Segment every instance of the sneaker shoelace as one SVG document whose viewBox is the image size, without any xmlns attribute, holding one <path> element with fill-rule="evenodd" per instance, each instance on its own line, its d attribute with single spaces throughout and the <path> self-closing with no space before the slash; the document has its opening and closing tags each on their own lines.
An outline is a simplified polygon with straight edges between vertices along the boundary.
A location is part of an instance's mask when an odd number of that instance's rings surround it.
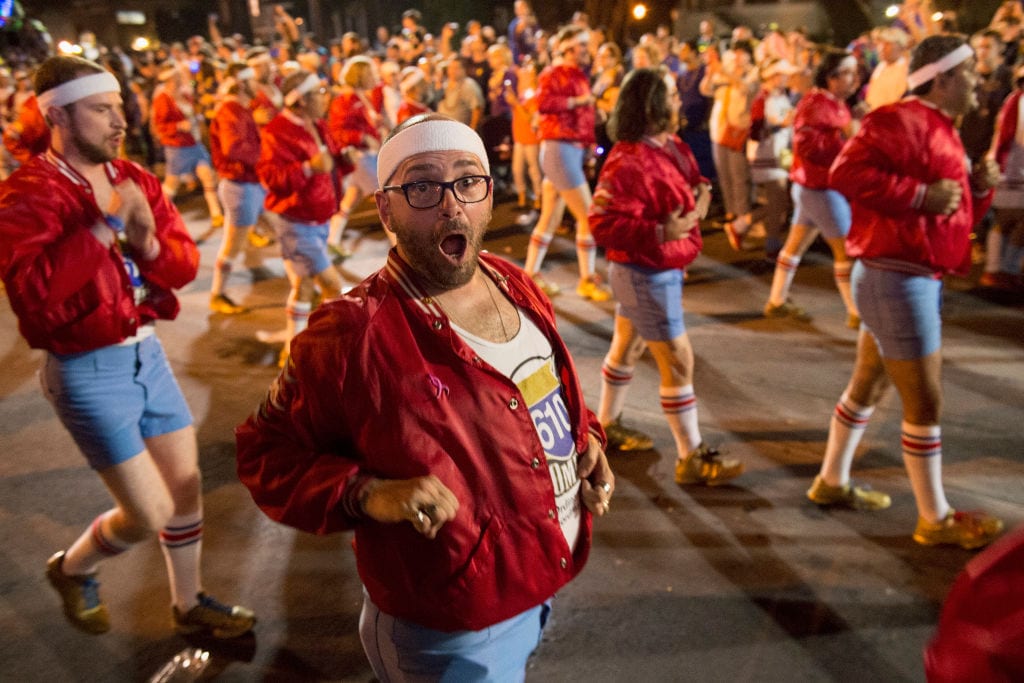
<svg viewBox="0 0 1024 683">
<path fill-rule="evenodd" d="M 85 607 L 88 610 L 95 609 L 101 605 L 99 594 L 99 582 L 91 576 L 87 576 L 80 580 L 81 592 Z"/>
<path fill-rule="evenodd" d="M 233 607 L 221 603 L 211 596 L 205 594 L 199 595 L 199 605 L 206 608 L 229 616 L 233 615 Z"/>
</svg>

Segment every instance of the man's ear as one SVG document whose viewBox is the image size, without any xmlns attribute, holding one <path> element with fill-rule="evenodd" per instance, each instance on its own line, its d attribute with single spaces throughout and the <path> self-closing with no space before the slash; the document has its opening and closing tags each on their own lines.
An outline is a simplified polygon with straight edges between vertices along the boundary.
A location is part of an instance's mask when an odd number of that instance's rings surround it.
<svg viewBox="0 0 1024 683">
<path fill-rule="evenodd" d="M 49 107 L 47 111 L 43 112 L 44 120 L 50 128 L 58 127 L 56 126 L 66 127 L 68 124 L 70 116 L 67 110 L 63 107 Z"/>
<path fill-rule="evenodd" d="M 376 190 L 374 197 L 380 219 L 383 226 L 388 232 L 393 232 L 390 226 L 391 220 L 391 211 L 390 198 L 387 193 L 381 190 Z"/>
</svg>

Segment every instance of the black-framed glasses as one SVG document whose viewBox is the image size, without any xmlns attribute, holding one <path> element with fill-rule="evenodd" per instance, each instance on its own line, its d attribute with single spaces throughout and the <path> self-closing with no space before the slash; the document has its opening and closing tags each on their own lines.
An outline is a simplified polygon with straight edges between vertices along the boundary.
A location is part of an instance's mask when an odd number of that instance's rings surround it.
<svg viewBox="0 0 1024 683">
<path fill-rule="evenodd" d="M 443 198 L 445 190 L 451 190 L 455 198 L 459 201 L 467 204 L 480 202 L 487 198 L 491 190 L 492 178 L 488 175 L 467 175 L 448 182 L 421 180 L 398 185 L 382 186 L 383 191 L 401 190 L 410 206 L 417 209 L 425 209 L 432 208 L 440 204 Z"/>
</svg>

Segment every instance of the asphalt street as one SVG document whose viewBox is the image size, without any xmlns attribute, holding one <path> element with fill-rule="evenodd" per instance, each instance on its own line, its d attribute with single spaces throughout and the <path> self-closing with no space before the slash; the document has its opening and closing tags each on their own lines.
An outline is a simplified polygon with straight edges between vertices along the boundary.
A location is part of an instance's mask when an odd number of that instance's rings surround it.
<svg viewBox="0 0 1024 683">
<path fill-rule="evenodd" d="M 811 250 L 797 274 L 791 296 L 815 317 L 811 324 L 762 318 L 771 272 L 757 252 L 733 253 L 720 230 L 707 230 L 705 252 L 690 269 L 683 300 L 697 361 L 695 382 L 704 437 L 745 462 L 748 471 L 731 486 L 679 488 L 673 481 L 674 446 L 657 399 L 658 373 L 649 355 L 641 361 L 626 403 L 625 420 L 655 437 L 652 452 L 611 455 L 618 483 L 611 514 L 595 523 L 595 547 L 584 573 L 557 597 L 551 621 L 526 673 L 529 681 L 923 681 L 922 649 L 933 633 L 946 591 L 974 552 L 917 546 L 911 538 L 916 512 L 899 451 L 900 405 L 896 394 L 887 395 L 872 418 L 855 466 L 855 477 L 893 495 L 893 507 L 878 513 L 821 510 L 804 498 L 823 453 L 829 417 L 851 371 L 856 343 L 831 278 L 831 260 L 823 250 Z M 210 648 L 211 658 L 203 677 L 226 681 L 372 681 L 356 632 L 362 592 L 347 534 L 319 538 L 275 524 L 262 515 L 235 476 L 233 428 L 256 407 L 277 371 L 277 347 L 257 341 L 256 331 L 282 329 L 287 288 L 277 248 L 250 249 L 229 284 L 229 294 L 251 310 L 235 317 L 209 313 L 208 293 L 219 234 L 209 232 L 200 197 L 180 203 L 192 233 L 203 240 L 200 276 L 181 292 L 182 313 L 157 329 L 196 419 L 205 490 L 205 587 L 220 599 L 249 605 L 260 615 L 254 634 L 227 644 L 190 643 L 172 633 L 163 558 L 154 539 L 104 564 L 100 577 L 113 622 L 111 633 L 92 637 L 69 627 L 43 574 L 47 557 L 66 546 L 111 502 L 38 389 L 40 358 L 20 337 L 6 297 L 0 300 L 0 655 L 0 681 L 145 681 L 189 644 Z M 982 508 L 1003 517 L 1010 529 L 1024 524 L 1024 304 L 995 296 L 954 277 L 947 282 L 944 309 L 944 478 L 950 502 L 958 508 Z M 611 338 L 613 303 L 594 304 L 575 296 L 575 249 L 570 235 L 555 238 L 544 274 L 567 290 L 555 299 L 561 332 L 573 350 L 589 403 L 597 406 L 601 364 Z M 382 265 L 388 245 L 370 204 L 365 204 L 345 235 L 355 255 L 340 268 L 351 285 Z M 508 205 L 500 205 L 485 244 L 488 249 L 522 264 L 529 234 Z"/>
</svg>

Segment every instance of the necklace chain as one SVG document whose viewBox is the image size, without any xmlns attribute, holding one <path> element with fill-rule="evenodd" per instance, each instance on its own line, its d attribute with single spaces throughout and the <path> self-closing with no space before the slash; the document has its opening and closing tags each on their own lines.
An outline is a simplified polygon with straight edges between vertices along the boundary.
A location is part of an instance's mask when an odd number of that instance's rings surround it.
<svg viewBox="0 0 1024 683">
<path fill-rule="evenodd" d="M 480 271 L 480 275 L 483 277 L 490 300 L 498 317 L 501 328 L 503 342 L 507 343 L 510 339 L 503 316 L 494 295 L 492 288 L 496 288 L 496 286 L 487 275 Z M 458 323 L 457 319 L 448 309 L 441 300 L 440 296 L 436 295 L 432 298 L 437 302 L 448 317 L 450 319 Z"/>
</svg>

